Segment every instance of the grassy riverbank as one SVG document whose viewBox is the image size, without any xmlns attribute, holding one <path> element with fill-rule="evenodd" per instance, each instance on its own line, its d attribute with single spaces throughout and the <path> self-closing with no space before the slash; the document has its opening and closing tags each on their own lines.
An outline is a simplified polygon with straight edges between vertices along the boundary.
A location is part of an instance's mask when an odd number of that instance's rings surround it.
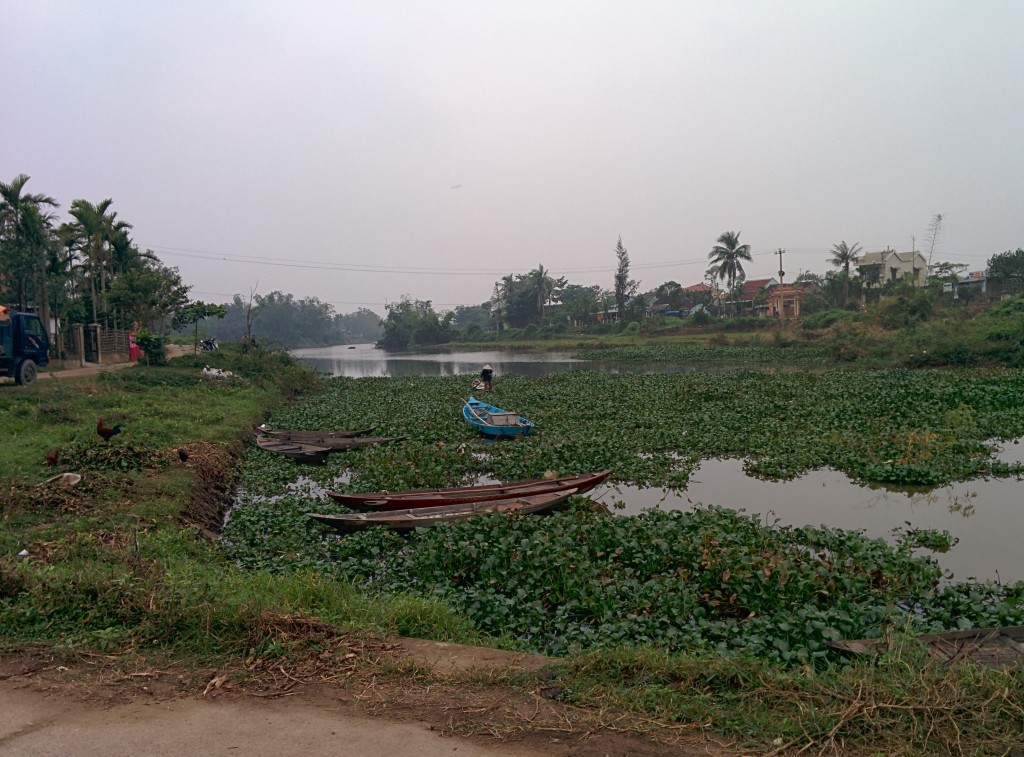
<svg viewBox="0 0 1024 757">
<path fill-rule="evenodd" d="M 538 435 L 514 444 L 485 446 L 457 420 L 466 385 L 463 379 L 332 380 L 290 403 L 287 399 L 319 382 L 277 356 L 246 357 L 226 350 L 202 359 L 238 373 L 238 382 L 202 383 L 194 362 L 0 391 L 0 418 L 10 433 L 1 438 L 0 635 L 7 650 L 41 644 L 72 657 L 79 651 L 245 667 L 245 661 L 325 654 L 313 621 L 384 636 L 392 633 L 570 654 L 557 673 L 561 699 L 635 728 L 660 724 L 660 735 L 700 723 L 753 747 L 980 753 L 1005 751 L 1019 739 L 1024 690 L 1020 677 L 963 666 L 939 669 L 907 648 L 872 664 L 830 658 L 821 643 L 830 637 L 898 620 L 901 600 L 920 590 L 936 601 L 919 619 L 918 627 L 946 627 L 957 617 L 974 623 L 1014 622 L 1023 598 L 1004 589 L 978 586 L 942 595 L 934 566 L 914 554 L 912 541 L 895 548 L 847 533 L 773 529 L 713 508 L 694 518 L 615 519 L 591 512 L 584 501 L 557 518 L 511 523 L 489 520 L 402 539 L 383 533 L 336 540 L 304 518 L 311 502 L 289 487 L 300 472 L 311 482 L 360 490 L 440 485 L 485 474 L 511 479 L 556 470 L 612 467 L 621 482 L 681 484 L 700 456 L 745 454 L 759 472 L 784 476 L 827 463 L 864 479 L 941 481 L 1000 470 L 988 458 L 986 440 L 1022 435 L 1020 373 L 917 373 L 605 377 L 587 372 L 535 381 L 504 376 L 493 398 L 538 420 Z M 241 445 L 252 425 L 268 417 L 273 424 L 315 427 L 376 425 L 381 434 L 411 434 L 404 445 L 333 456 L 327 467 L 310 469 Z M 246 491 L 220 545 L 203 538 L 236 482 Z M 83 484 L 66 491 L 32 486 L 60 469 L 83 473 Z M 96 417 L 125 428 L 108 446 L 94 435 Z M 531 690 L 538 682 L 525 673 L 515 684 Z M 58 451 L 57 467 L 42 464 L 50 449 Z"/>
</svg>

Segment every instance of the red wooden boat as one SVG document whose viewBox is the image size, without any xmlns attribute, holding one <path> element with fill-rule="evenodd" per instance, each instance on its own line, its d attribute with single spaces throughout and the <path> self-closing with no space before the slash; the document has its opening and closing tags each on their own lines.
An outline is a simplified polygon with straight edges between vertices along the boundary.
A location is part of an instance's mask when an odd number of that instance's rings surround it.
<svg viewBox="0 0 1024 757">
<path fill-rule="evenodd" d="M 423 489 L 403 491 L 354 494 L 327 493 L 334 500 L 350 508 L 358 510 L 381 511 L 448 505 L 469 502 L 481 502 L 557 492 L 573 489 L 579 494 L 591 490 L 609 477 L 612 471 L 605 470 L 550 479 L 534 479 L 508 483 L 439 489 Z"/>
<path fill-rule="evenodd" d="M 377 525 L 384 526 L 396 530 L 410 530 L 466 520 L 477 516 L 494 514 L 513 515 L 539 514 L 553 510 L 577 492 L 574 488 L 562 491 L 521 497 L 487 501 L 464 501 L 459 503 L 440 506 L 413 508 L 391 511 L 367 512 L 335 515 L 308 513 L 307 516 L 340 532 L 349 532 L 361 530 Z"/>
</svg>

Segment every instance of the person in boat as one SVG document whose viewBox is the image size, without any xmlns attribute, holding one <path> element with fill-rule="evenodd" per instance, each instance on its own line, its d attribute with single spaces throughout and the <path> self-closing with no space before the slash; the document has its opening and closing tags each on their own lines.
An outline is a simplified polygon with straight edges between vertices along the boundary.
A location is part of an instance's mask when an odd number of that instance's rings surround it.
<svg viewBox="0 0 1024 757">
<path fill-rule="evenodd" d="M 481 388 L 485 391 L 492 391 L 493 370 L 491 366 L 488 364 L 482 368 L 480 375 Z"/>
</svg>

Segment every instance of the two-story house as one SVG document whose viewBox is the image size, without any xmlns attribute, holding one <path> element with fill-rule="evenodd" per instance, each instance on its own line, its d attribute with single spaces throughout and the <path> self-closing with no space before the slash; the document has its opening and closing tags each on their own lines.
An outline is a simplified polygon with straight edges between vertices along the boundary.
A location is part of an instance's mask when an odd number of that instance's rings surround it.
<svg viewBox="0 0 1024 757">
<path fill-rule="evenodd" d="M 903 280 L 910 282 L 913 286 L 924 287 L 927 280 L 928 271 L 927 258 L 920 252 L 897 252 L 889 248 L 883 251 L 866 253 L 857 258 L 855 265 L 867 286 L 881 286 L 892 281 Z"/>
</svg>

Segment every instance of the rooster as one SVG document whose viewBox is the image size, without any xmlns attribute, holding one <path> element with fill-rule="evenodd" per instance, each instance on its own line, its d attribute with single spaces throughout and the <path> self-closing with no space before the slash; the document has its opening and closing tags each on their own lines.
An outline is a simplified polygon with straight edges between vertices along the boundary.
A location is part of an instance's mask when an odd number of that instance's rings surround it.
<svg viewBox="0 0 1024 757">
<path fill-rule="evenodd" d="M 183 465 L 186 464 L 187 460 L 189 459 L 189 455 L 186 450 L 182 448 L 177 448 L 177 454 L 179 459 Z"/>
<path fill-rule="evenodd" d="M 97 423 L 96 430 L 97 433 L 105 442 L 109 442 L 112 437 L 122 432 L 122 426 L 118 424 L 111 428 L 104 425 L 103 419 L 99 419 Z"/>
</svg>

